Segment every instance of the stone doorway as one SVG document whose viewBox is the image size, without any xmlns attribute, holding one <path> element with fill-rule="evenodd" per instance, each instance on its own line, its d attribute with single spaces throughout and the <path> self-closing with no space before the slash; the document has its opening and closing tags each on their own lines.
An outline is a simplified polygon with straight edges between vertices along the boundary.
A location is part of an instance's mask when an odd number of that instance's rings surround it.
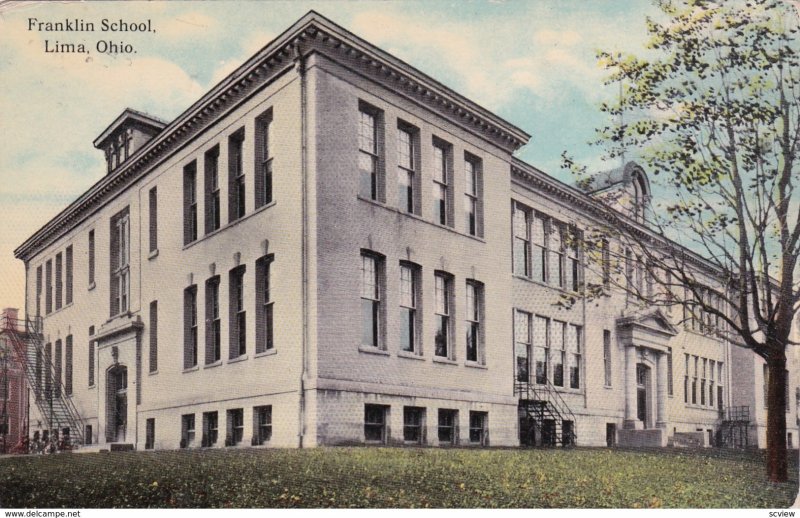
<svg viewBox="0 0 800 518">
<path fill-rule="evenodd" d="M 126 434 L 128 409 L 127 394 L 127 367 L 119 365 L 108 370 L 107 375 L 107 421 L 106 432 L 107 442 L 125 442 Z"/>
</svg>

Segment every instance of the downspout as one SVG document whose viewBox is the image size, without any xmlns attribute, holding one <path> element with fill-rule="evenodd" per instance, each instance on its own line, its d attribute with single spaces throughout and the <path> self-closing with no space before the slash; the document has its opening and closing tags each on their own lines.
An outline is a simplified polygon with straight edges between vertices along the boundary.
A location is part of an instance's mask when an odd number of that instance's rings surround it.
<svg viewBox="0 0 800 518">
<path fill-rule="evenodd" d="M 299 47 L 299 42 L 295 42 L 293 47 L 295 64 L 300 80 L 301 136 L 301 173 L 302 191 L 301 196 L 302 210 L 301 247 L 302 305 L 302 327 L 301 364 L 302 368 L 299 391 L 298 446 L 303 449 L 306 424 L 306 405 L 305 396 L 307 376 L 307 363 L 309 336 L 308 326 L 309 322 L 308 311 L 308 206 L 307 125 L 307 93 L 305 59 Z"/>
</svg>

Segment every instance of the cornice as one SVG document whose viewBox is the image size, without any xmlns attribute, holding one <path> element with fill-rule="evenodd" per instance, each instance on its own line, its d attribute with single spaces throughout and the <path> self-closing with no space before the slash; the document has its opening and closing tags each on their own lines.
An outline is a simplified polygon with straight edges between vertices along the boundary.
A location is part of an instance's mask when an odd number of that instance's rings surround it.
<svg viewBox="0 0 800 518">
<path fill-rule="evenodd" d="M 82 221 L 104 202 L 109 200 L 147 173 L 230 110 L 293 67 L 296 60 L 312 52 L 324 49 L 340 58 L 350 58 L 372 72 L 372 76 L 394 85 L 462 126 L 479 133 L 511 153 L 526 143 L 531 138 L 528 134 L 398 59 L 359 38 L 312 10 L 243 64 L 182 113 L 116 170 L 100 180 L 14 250 L 15 257 L 26 261 L 68 229 Z M 346 59 L 338 59 L 343 65 L 348 66 Z"/>
</svg>

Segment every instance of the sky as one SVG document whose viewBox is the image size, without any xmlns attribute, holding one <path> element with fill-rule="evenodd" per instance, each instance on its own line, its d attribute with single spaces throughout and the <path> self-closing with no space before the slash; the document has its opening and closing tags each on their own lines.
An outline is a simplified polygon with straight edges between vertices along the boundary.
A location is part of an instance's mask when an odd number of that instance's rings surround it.
<svg viewBox="0 0 800 518">
<path fill-rule="evenodd" d="M 413 66 L 531 134 L 531 140 L 516 156 L 569 183 L 574 180 L 560 170 L 561 154 L 565 151 L 593 170 L 615 167 L 601 162 L 602 149 L 587 144 L 594 138 L 594 129 L 608 123 L 598 107 L 603 100 L 613 100 L 617 88 L 603 85 L 605 74 L 596 61 L 597 50 L 641 52 L 647 40 L 645 18 L 656 13 L 650 0 L 426 1 L 421 2 L 360 0 L 348 2 L 265 1 L 191 2 L 9 2 L 0 4 L 0 269 L 0 307 L 24 307 L 24 264 L 13 257 L 13 250 L 105 174 L 104 154 L 92 146 L 92 142 L 127 106 L 171 121 L 254 53 L 312 9 Z M 94 22 L 95 32 L 50 32 L 37 30 L 40 23 L 67 21 Z M 100 32 L 102 21 L 149 22 L 155 33 Z M 98 52 L 98 46 L 130 45 L 135 52 L 114 54 Z M 83 44 L 89 53 L 46 52 L 63 46 Z"/>
</svg>

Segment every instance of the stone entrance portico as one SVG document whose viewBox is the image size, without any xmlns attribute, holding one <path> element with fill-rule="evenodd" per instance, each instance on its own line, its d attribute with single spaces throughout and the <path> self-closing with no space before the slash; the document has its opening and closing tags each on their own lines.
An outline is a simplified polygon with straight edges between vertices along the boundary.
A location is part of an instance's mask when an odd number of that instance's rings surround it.
<svg viewBox="0 0 800 518">
<path fill-rule="evenodd" d="M 622 429 L 618 433 L 618 443 L 622 446 L 650 446 L 655 447 L 666 446 L 668 422 L 667 409 L 669 341 L 679 333 L 660 310 L 656 309 L 622 317 L 617 320 L 617 334 L 625 352 L 625 416 Z"/>
</svg>

